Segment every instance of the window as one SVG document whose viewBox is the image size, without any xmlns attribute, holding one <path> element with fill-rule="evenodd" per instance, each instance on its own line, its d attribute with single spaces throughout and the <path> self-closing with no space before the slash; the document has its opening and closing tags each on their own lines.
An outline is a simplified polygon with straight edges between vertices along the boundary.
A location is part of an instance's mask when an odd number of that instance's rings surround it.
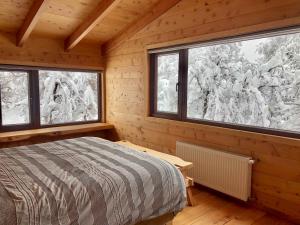
<svg viewBox="0 0 300 225">
<path fill-rule="evenodd" d="M 157 111 L 161 112 L 176 113 L 178 112 L 178 98 L 177 93 L 178 83 L 179 61 L 179 56 L 178 52 L 173 54 L 165 55 L 159 55 L 157 59 Z"/>
<path fill-rule="evenodd" d="M 42 125 L 57 124 L 85 121 L 98 121 L 98 73 L 77 72 L 61 71 L 39 70 L 39 75 L 40 108 L 40 119 Z"/>
<path fill-rule="evenodd" d="M 30 124 L 29 103 L 29 93 L 28 74 L 27 72 L 13 71 L 0 71 L 1 103 L 1 111 L 2 125 L 6 126 L 11 125 Z"/>
<path fill-rule="evenodd" d="M 100 93 L 101 81 L 99 72 L 87 71 L 74 71 L 27 68 L 13 68 L 4 66 L 0 71 L 0 97 L 1 101 L 0 114 L 0 125 L 1 131 L 8 131 L 46 127 L 70 124 L 97 122 L 101 121 L 101 98 Z"/>
<path fill-rule="evenodd" d="M 300 131 L 300 33 L 298 28 L 267 33 L 244 36 L 183 47 L 177 47 L 178 57 L 162 50 L 155 50 L 150 52 L 151 68 L 151 115 L 154 116 L 213 125 L 288 136 L 299 137 Z M 172 98 L 169 97 L 171 90 L 177 90 L 176 94 L 172 92 Z"/>
</svg>

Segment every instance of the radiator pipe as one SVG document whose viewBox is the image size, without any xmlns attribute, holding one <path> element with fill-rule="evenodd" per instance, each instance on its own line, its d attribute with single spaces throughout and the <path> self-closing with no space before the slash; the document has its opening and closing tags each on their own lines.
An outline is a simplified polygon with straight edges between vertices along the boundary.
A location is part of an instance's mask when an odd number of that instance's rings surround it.
<svg viewBox="0 0 300 225">
<path fill-rule="evenodd" d="M 254 165 L 256 161 L 252 159 L 250 161 L 249 159 L 249 164 L 253 165 L 253 163 Z"/>
</svg>

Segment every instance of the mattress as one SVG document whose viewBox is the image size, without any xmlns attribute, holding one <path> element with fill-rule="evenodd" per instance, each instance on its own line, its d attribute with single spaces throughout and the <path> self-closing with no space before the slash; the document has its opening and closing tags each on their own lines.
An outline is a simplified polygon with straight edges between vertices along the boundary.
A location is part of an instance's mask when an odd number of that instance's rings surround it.
<svg viewBox="0 0 300 225">
<path fill-rule="evenodd" d="M 0 225 L 52 225 L 56 224 L 65 225 L 117 225 L 134 224 L 169 213 L 176 213 L 186 206 L 186 193 L 184 179 L 178 169 L 169 163 L 153 157 L 145 153 L 136 151 L 109 141 L 94 137 L 78 138 L 20 147 L 1 149 L 0 154 Z"/>
</svg>

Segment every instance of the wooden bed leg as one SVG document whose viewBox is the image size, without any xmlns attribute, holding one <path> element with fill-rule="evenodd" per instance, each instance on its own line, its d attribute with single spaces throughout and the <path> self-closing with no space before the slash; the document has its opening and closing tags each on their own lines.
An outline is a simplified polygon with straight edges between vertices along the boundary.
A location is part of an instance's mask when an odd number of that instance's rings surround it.
<svg viewBox="0 0 300 225">
<path fill-rule="evenodd" d="M 187 196 L 188 206 L 193 206 L 196 204 L 194 204 L 192 192 L 190 187 L 188 187 L 187 190 Z"/>
<path fill-rule="evenodd" d="M 195 205 L 192 192 L 191 188 L 194 184 L 194 182 L 192 178 L 188 177 L 186 177 L 186 184 L 187 196 L 188 206 L 193 206 Z"/>
</svg>

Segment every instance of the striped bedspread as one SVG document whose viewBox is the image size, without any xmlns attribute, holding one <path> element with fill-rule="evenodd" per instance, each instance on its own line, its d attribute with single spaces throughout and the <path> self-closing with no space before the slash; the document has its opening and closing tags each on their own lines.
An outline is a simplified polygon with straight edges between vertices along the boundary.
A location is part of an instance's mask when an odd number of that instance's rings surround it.
<svg viewBox="0 0 300 225">
<path fill-rule="evenodd" d="M 186 196 L 184 180 L 181 174 L 173 165 L 150 156 L 146 153 L 138 152 L 112 142 L 93 137 L 86 137 L 6 149 L 0 149 L 0 225 L 13 225 L 17 224 L 28 225 L 107 225 L 114 225 L 133 224 L 171 212 L 178 212 L 186 205 Z"/>
</svg>

